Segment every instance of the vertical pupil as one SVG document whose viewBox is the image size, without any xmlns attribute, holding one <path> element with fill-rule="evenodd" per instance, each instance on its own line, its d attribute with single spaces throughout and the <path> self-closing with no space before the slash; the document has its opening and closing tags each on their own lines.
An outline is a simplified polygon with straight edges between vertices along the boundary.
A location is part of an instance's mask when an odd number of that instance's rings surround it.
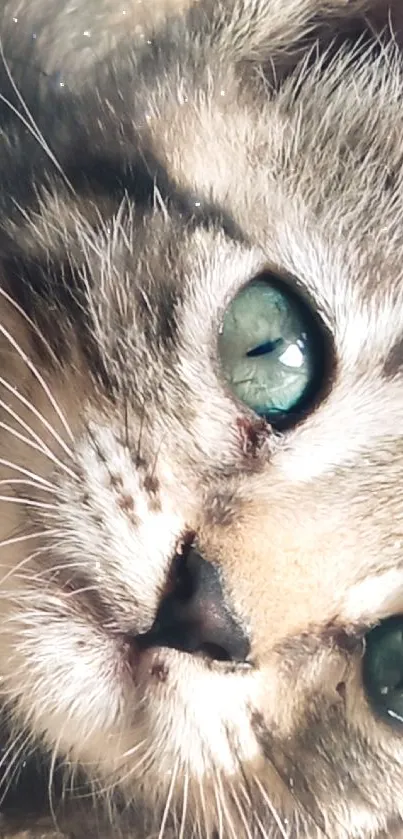
<svg viewBox="0 0 403 839">
<path fill-rule="evenodd" d="M 281 338 L 273 341 L 268 341 L 264 343 L 259 345 L 253 349 L 247 352 L 247 356 L 253 358 L 251 357 L 256 357 L 262 355 L 273 352 L 276 348 L 282 344 L 283 342 Z"/>
<path fill-rule="evenodd" d="M 234 394 L 248 407 L 274 424 L 282 417 L 297 416 L 297 412 L 316 381 L 317 358 L 314 351 L 318 328 L 311 313 L 299 298 L 271 275 L 264 275 L 247 284 L 233 299 L 226 310 L 218 339 L 220 359 L 224 375 Z"/>
</svg>

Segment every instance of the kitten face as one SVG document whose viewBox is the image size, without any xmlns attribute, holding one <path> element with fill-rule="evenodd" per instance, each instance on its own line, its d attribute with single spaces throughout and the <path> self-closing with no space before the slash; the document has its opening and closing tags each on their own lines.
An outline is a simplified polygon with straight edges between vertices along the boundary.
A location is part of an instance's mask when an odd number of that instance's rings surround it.
<svg viewBox="0 0 403 839">
<path fill-rule="evenodd" d="M 353 51 L 348 45 L 333 57 L 300 64 L 273 85 L 243 61 L 270 56 L 267 43 L 291 40 L 292 11 L 299 8 L 294 47 L 310 22 L 311 3 L 291 5 L 277 17 L 262 4 L 245 4 L 238 24 L 224 22 L 228 6 L 176 21 L 145 52 L 122 48 L 95 72 L 88 90 L 68 92 L 48 141 L 58 165 L 32 156 L 33 195 L 3 222 L 2 251 L 1 390 L 2 563 L 0 657 L 4 700 L 18 729 L 43 742 L 54 754 L 82 766 L 96 786 L 117 788 L 133 806 L 139 837 L 170 829 L 173 836 L 349 836 L 398 835 L 403 774 L 403 734 L 390 710 L 375 676 L 373 626 L 402 612 L 402 496 L 399 479 L 401 462 L 403 286 L 401 280 L 402 149 L 401 62 L 397 49 Z M 261 370 L 271 410 L 256 409 L 255 369 Z M 241 359 L 247 378 L 227 374 L 243 339 L 248 350 Z M 276 389 L 256 358 L 264 355 L 282 378 Z M 238 297 L 257 280 L 251 299 Z M 278 358 L 271 353 L 290 334 Z"/>
</svg>

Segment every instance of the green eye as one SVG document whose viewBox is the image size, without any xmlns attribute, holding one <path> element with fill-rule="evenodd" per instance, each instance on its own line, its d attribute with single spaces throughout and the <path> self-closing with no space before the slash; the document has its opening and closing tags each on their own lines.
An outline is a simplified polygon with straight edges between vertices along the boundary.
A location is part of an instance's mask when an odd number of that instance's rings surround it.
<svg viewBox="0 0 403 839">
<path fill-rule="evenodd" d="M 252 281 L 239 292 L 226 310 L 219 338 L 219 354 L 225 377 L 236 396 L 251 409 L 274 425 L 301 410 L 313 395 L 323 371 L 323 340 L 316 322 L 310 311 L 285 285 L 281 285 L 268 275 Z"/>
<path fill-rule="evenodd" d="M 373 707 L 379 713 L 388 717 L 391 722 L 403 723 L 403 617 L 388 619 L 370 632 L 366 637 L 366 646 L 363 665 L 363 672 L 364 684 L 368 699 Z"/>
</svg>

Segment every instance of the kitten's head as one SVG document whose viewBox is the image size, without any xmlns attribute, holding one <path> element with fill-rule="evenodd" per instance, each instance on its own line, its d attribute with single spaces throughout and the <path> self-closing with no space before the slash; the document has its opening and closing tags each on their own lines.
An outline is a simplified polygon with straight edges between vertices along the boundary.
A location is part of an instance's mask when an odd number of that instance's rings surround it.
<svg viewBox="0 0 403 839">
<path fill-rule="evenodd" d="M 140 835 L 157 823 L 181 836 L 196 833 L 226 837 L 365 836 L 396 828 L 402 815 L 403 747 L 403 500 L 400 477 L 403 459 L 402 106 L 403 76 L 397 47 L 372 43 L 369 29 L 358 46 L 349 21 L 335 48 L 336 16 L 317 21 L 310 2 L 256 2 L 199 4 L 187 18 L 175 20 L 143 50 L 124 46 L 95 72 L 89 89 L 61 104 L 47 164 L 33 154 L 32 183 L 3 224 L 1 350 L 1 603 L 0 662 L 3 692 L 16 725 L 74 764 L 78 762 L 102 788 L 119 787 L 141 815 Z M 318 32 L 326 48 L 307 48 Z M 329 14 L 343 13 L 343 4 L 327 4 Z"/>
</svg>

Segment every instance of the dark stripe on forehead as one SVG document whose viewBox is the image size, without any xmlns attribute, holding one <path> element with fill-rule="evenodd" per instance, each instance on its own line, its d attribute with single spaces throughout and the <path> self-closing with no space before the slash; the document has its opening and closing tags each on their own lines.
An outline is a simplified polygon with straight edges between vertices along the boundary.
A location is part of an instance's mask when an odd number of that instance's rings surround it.
<svg viewBox="0 0 403 839">
<path fill-rule="evenodd" d="M 133 201 L 136 210 L 150 211 L 154 205 L 158 207 L 157 194 L 167 209 L 183 220 L 188 225 L 219 228 L 230 238 L 240 242 L 245 242 L 245 235 L 227 210 L 205 196 L 193 192 L 177 185 L 161 162 L 151 153 L 140 150 L 133 159 L 126 161 L 115 156 L 83 154 L 77 158 L 80 162 L 65 168 L 65 172 L 77 194 L 84 193 L 90 197 L 105 197 L 120 201 L 126 196 Z"/>
<path fill-rule="evenodd" d="M 91 205 L 99 210 L 99 216 L 91 211 L 90 225 L 101 226 L 117 212 L 125 196 L 135 207 L 134 223 L 138 231 L 134 253 L 127 255 L 128 264 L 124 260 L 120 268 L 133 276 L 131 299 L 136 311 L 137 324 L 147 345 L 174 351 L 178 327 L 177 314 L 183 288 L 174 276 L 167 275 L 163 268 L 163 254 L 172 262 L 180 257 L 182 247 L 181 228 L 203 227 L 221 231 L 232 240 L 244 240 L 242 232 L 228 213 L 213 202 L 197 197 L 189 190 L 179 188 L 162 165 L 151 155 L 138 152 L 129 162 L 112 155 L 91 155 L 87 147 L 82 155 L 75 158 L 77 162 L 63 168 L 75 192 L 64 199 L 64 213 L 74 219 L 76 211 L 84 214 Z M 85 291 L 80 276 L 81 254 L 79 241 L 74 240 L 74 227 L 66 237 L 66 242 L 56 237 L 53 249 L 44 247 L 40 237 L 34 253 L 25 251 L 25 238 L 16 236 L 12 239 L 5 235 L 1 243 L 3 272 L 11 294 L 27 314 L 40 328 L 58 359 L 68 362 L 75 339 L 79 341 L 94 377 L 111 394 L 119 389 L 115 380 L 106 369 L 93 336 L 93 329 Z M 147 230 L 152 232 L 152 223 L 143 225 L 143 219 L 150 215 L 155 203 L 157 212 L 156 189 L 172 220 L 172 229 L 165 225 L 166 239 L 160 241 L 161 261 L 156 260 L 152 286 L 153 311 L 151 316 L 143 294 L 144 284 L 138 284 L 135 268 L 147 253 Z M 32 337 L 43 363 L 51 360 L 34 333 Z M 51 223 L 63 232 L 63 212 L 60 221 L 52 216 Z M 126 334 L 128 324 L 117 318 L 121 335 Z M 118 340 L 111 342 L 118 353 Z M 94 279 L 98 273 L 94 264 Z M 115 303 L 111 300 L 111 312 Z M 124 378 L 122 369 L 120 383 Z"/>
</svg>

